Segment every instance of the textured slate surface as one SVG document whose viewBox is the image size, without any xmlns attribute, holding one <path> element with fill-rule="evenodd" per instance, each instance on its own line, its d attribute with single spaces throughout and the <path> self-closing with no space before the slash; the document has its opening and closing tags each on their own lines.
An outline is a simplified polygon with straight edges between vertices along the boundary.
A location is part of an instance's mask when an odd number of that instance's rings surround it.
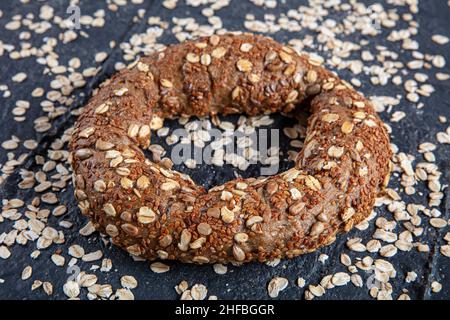
<svg viewBox="0 0 450 320">
<path fill-rule="evenodd" d="M 366 231 L 353 230 L 349 234 L 339 236 L 335 243 L 314 253 L 291 260 L 284 260 L 275 268 L 256 263 L 252 263 L 238 268 L 230 266 L 227 275 L 216 275 L 211 266 L 198 266 L 170 262 L 171 271 L 164 274 L 155 274 L 150 271 L 148 262 L 135 262 L 125 253 L 102 242 L 98 233 L 87 238 L 79 235 L 78 230 L 86 223 L 86 219 L 80 216 L 70 187 L 59 195 L 61 203 L 67 204 L 69 210 L 63 218 L 75 222 L 74 228 L 65 231 L 66 243 L 58 247 L 66 248 L 72 244 L 80 244 L 88 252 L 102 248 L 105 257 L 113 259 L 113 270 L 108 273 L 93 271 L 99 278 L 99 283 L 111 283 L 115 289 L 120 287 L 119 277 L 126 274 L 135 276 L 139 282 L 139 287 L 133 291 L 138 299 L 178 299 L 173 287 L 183 280 L 187 280 L 189 284 L 202 283 L 206 285 L 211 295 L 216 295 L 221 299 L 268 299 L 267 284 L 275 276 L 283 276 L 290 280 L 290 286 L 280 294 L 279 299 L 302 299 L 304 290 L 294 285 L 297 277 L 302 276 L 308 283 L 317 284 L 324 275 L 346 270 L 339 262 L 339 254 L 343 251 L 348 252 L 344 244 L 348 238 L 357 236 L 367 240 L 373 232 L 373 222 Z M 113 64 L 122 59 L 121 48 L 109 49 L 108 42 L 113 39 L 119 42 L 138 32 L 143 32 L 148 27 L 145 23 L 148 16 L 161 16 L 162 20 L 170 21 L 172 16 L 181 17 L 196 16 L 201 22 L 200 10 L 181 4 L 173 11 L 162 8 L 158 1 L 149 1 L 143 4 L 122 7 L 115 14 L 107 10 L 107 27 L 88 31 L 90 36 L 56 48 L 63 62 L 77 55 L 83 61 L 83 67 L 94 66 L 93 56 L 97 52 L 106 50 L 111 54 L 104 63 L 101 72 L 90 81 L 86 87 L 78 91 L 72 109 L 82 106 L 95 87 L 114 72 Z M 7 83 L 13 91 L 13 99 L 0 98 L 0 117 L 1 121 L 0 140 L 4 141 L 16 133 L 21 139 L 34 138 L 41 144 L 32 154 L 45 154 L 51 143 L 74 123 L 75 118 L 68 114 L 55 119 L 53 129 L 45 134 L 37 135 L 32 129 L 33 119 L 42 114 L 38 102 L 27 112 L 27 122 L 21 124 L 13 122 L 10 111 L 16 99 L 30 99 L 30 90 L 38 85 L 48 89 L 50 77 L 42 74 L 42 67 L 37 65 L 33 57 L 12 63 L 4 56 L 0 58 L 0 83 Z M 394 289 L 394 298 L 401 294 L 401 288 L 407 288 L 411 297 L 419 299 L 450 299 L 450 275 L 449 260 L 436 252 L 437 242 L 443 237 L 435 229 L 427 227 L 424 238 L 430 244 L 431 250 L 429 254 L 413 251 L 406 253 L 400 252 L 391 260 L 397 268 L 398 276 L 392 282 Z M 53 246 L 43 251 L 39 259 L 33 261 L 29 256 L 37 244 L 29 242 L 26 246 L 15 245 L 10 260 L 0 260 L 0 277 L 6 281 L 0 285 L 0 299 L 48 299 L 43 290 L 30 291 L 32 280 L 51 281 L 56 289 L 51 299 L 65 299 L 62 288 L 68 276 L 65 268 L 57 268 L 49 258 L 58 246 Z M 438 92 L 426 101 L 427 108 L 419 110 L 405 100 L 395 109 L 409 113 L 407 119 L 393 125 L 392 139 L 402 151 L 417 155 L 417 144 L 426 141 L 436 142 L 436 132 L 445 130 L 445 125 L 437 124 L 438 115 L 449 115 L 449 101 L 450 83 L 430 80 Z M 421 26 L 417 39 L 423 51 L 448 56 L 448 52 L 442 53 L 442 46 L 438 47 L 430 39 L 432 34 L 439 33 L 449 36 L 450 23 L 448 17 L 449 9 L 445 0 L 435 1 L 422 1 L 418 20 Z M 4 31 L 3 26 L 9 18 L 17 14 L 37 13 L 39 4 L 22 5 L 14 1 L 0 1 L 0 8 L 5 15 L 0 21 L 1 31 L 0 38 L 3 42 L 18 45 L 17 31 Z M 243 21 L 249 7 L 248 2 L 237 2 L 219 12 L 225 27 L 231 30 L 244 30 Z M 231 178 L 233 173 L 228 169 L 218 170 L 212 167 L 202 167 L 194 176 L 194 180 L 209 186 L 221 183 Z M 350 285 L 328 291 L 322 299 L 369 299 L 368 289 Z M 18 170 L 0 188 L 0 199 L 17 197 L 28 201 L 34 196 L 32 192 L 17 190 Z M 369 83 L 367 77 L 363 77 L 362 91 L 375 95 L 394 95 L 402 93 L 401 89 L 390 86 L 373 88 Z M 440 169 L 444 169 L 449 160 L 449 148 L 440 146 L 435 152 Z M 96 9 L 106 6 L 96 1 L 81 1 L 82 13 L 92 14 Z M 300 38 L 308 32 L 292 34 L 283 31 L 270 35 L 279 41 L 286 42 L 292 37 Z M 27 71 L 28 79 L 20 85 L 19 91 L 11 81 L 11 76 L 20 71 Z M 65 16 L 67 1 L 49 1 L 58 15 Z M 270 12 L 285 12 L 288 6 L 296 7 L 305 1 L 287 1 Z M 33 265 L 33 275 L 29 280 L 21 281 L 20 275 L 25 265 Z M 410 284 L 404 284 L 405 273 L 413 270 L 419 275 L 418 280 Z M 435 279 L 443 284 L 443 290 L 437 294 L 430 294 L 430 285 Z M 146 17 L 135 23 L 133 19 L 139 8 L 147 8 Z M 166 31 L 159 41 L 166 44 L 173 43 L 177 40 Z M 448 215 L 448 192 L 439 210 Z M 251 6 L 251 12 L 260 18 L 266 10 Z M 32 157 L 22 166 L 31 170 L 36 167 Z M 318 261 L 318 257 L 322 252 L 330 256 L 324 265 Z M 10 229 L 11 222 L 0 223 L 0 233 Z M 43 36 L 57 36 L 59 31 L 53 28 Z M 89 271 L 91 264 L 78 262 L 82 270 Z M 58 229 L 56 218 L 51 217 L 48 224 Z M 391 216 L 384 208 L 377 208 L 378 214 Z M 415 195 L 414 200 L 423 204 L 424 196 Z M 0 152 L 1 163 L 5 162 L 6 152 Z M 340 72 L 343 78 L 350 77 L 350 73 Z M 276 125 L 285 120 L 277 116 Z M 390 116 L 383 112 L 382 116 L 386 121 Z M 392 43 L 376 43 L 392 47 Z M 448 184 L 450 173 L 446 172 L 446 180 Z M 349 253 L 352 257 L 365 255 Z"/>
</svg>

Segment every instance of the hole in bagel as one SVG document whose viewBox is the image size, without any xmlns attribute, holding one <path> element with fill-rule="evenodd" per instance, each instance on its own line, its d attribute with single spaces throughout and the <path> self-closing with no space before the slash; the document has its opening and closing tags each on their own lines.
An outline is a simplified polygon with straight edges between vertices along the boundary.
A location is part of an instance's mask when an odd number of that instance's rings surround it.
<svg viewBox="0 0 450 320">
<path fill-rule="evenodd" d="M 295 152 L 299 152 L 302 148 L 306 132 L 307 119 L 310 114 L 307 108 L 300 107 L 298 119 L 277 113 L 264 116 L 251 117 L 241 114 L 225 116 L 221 115 L 217 116 L 219 123 L 212 117 L 199 118 L 195 117 L 174 119 L 165 119 L 163 128 L 152 133 L 151 146 L 144 152 L 151 161 L 158 162 L 162 159 L 169 158 L 173 163 L 173 169 L 189 175 L 195 183 L 202 186 L 207 190 L 239 177 L 247 178 L 272 175 L 285 171 L 294 166 Z M 222 158 L 220 153 L 223 153 L 223 163 L 219 160 Z M 247 151 L 250 147 L 254 151 Z"/>
</svg>

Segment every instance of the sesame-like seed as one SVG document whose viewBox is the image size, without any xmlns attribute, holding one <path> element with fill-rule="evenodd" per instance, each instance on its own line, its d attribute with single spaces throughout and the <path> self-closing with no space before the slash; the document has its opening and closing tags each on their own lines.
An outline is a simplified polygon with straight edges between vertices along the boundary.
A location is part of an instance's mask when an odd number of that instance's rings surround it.
<svg viewBox="0 0 450 320">
<path fill-rule="evenodd" d="M 299 93 L 297 90 L 293 90 L 291 91 L 290 91 L 286 99 L 286 103 L 290 103 L 295 101 L 298 97 Z"/>
<path fill-rule="evenodd" d="M 354 118 L 358 119 L 362 119 L 361 120 L 366 118 L 366 113 L 362 111 L 358 111 L 353 113 Z"/>
<path fill-rule="evenodd" d="M 127 133 L 129 137 L 133 138 L 137 136 L 138 135 L 139 129 L 140 128 L 138 124 L 131 124 L 128 129 Z"/>
<path fill-rule="evenodd" d="M 141 207 L 138 212 L 137 215 L 138 222 L 145 224 L 153 223 L 156 219 L 156 214 L 151 208 L 147 207 Z"/>
<path fill-rule="evenodd" d="M 207 215 L 211 217 L 218 218 L 216 219 L 220 218 L 221 212 L 222 211 L 218 208 L 214 207 L 213 208 L 209 208 L 207 211 Z"/>
<path fill-rule="evenodd" d="M 114 93 L 115 95 L 120 97 L 126 94 L 129 90 L 128 88 L 124 87 L 122 88 L 121 88 L 117 90 L 114 91 Z"/>
<path fill-rule="evenodd" d="M 340 158 L 343 154 L 344 152 L 344 148 L 342 147 L 331 146 L 328 150 L 328 152 L 327 152 L 330 157 Z"/>
<path fill-rule="evenodd" d="M 348 121 L 344 121 L 341 127 L 341 131 L 346 134 L 350 134 L 353 131 L 354 125 L 353 123 Z"/>
<path fill-rule="evenodd" d="M 214 58 L 219 59 L 223 57 L 224 57 L 227 52 L 227 50 L 223 47 L 217 47 L 219 48 L 215 48 L 211 53 L 211 56 Z"/>
<path fill-rule="evenodd" d="M 233 194 L 231 192 L 224 190 L 223 192 L 222 190 L 221 196 L 221 200 L 227 201 L 231 201 L 229 200 L 233 199 Z"/>
<path fill-rule="evenodd" d="M 122 230 L 124 231 L 131 236 L 137 236 L 139 232 L 139 229 L 135 226 L 131 224 L 127 223 L 121 225 Z"/>
<path fill-rule="evenodd" d="M 279 55 L 281 59 L 284 63 L 288 64 L 292 63 L 293 59 L 292 56 L 283 51 L 281 51 L 280 50 Z"/>
<path fill-rule="evenodd" d="M 103 210 L 108 216 L 112 216 L 112 217 L 116 216 L 116 211 L 114 207 L 111 203 L 108 203 L 103 206 Z"/>
<path fill-rule="evenodd" d="M 230 223 L 234 221 L 234 213 L 225 206 L 221 208 L 221 215 L 222 221 L 226 223 Z"/>
<path fill-rule="evenodd" d="M 106 151 L 112 149 L 114 146 L 114 144 L 110 142 L 99 139 L 99 140 L 96 141 L 95 145 L 96 149 L 102 151 Z"/>
<path fill-rule="evenodd" d="M 250 82 L 254 84 L 258 83 L 261 79 L 261 78 L 258 74 L 252 73 L 248 75 L 248 78 Z"/>
<path fill-rule="evenodd" d="M 326 114 L 322 116 L 321 120 L 325 122 L 331 123 L 337 121 L 339 119 L 339 115 L 338 114 L 328 113 L 330 114 Z"/>
<path fill-rule="evenodd" d="M 316 71 L 312 70 L 309 70 L 306 75 L 306 81 L 311 84 L 316 82 L 317 80 L 317 76 L 318 78 Z"/>
<path fill-rule="evenodd" d="M 202 247 L 206 242 L 206 238 L 202 237 L 200 237 L 189 244 L 190 249 L 196 250 Z"/>
<path fill-rule="evenodd" d="M 244 233 L 240 232 L 242 233 L 239 233 L 235 234 L 234 239 L 237 243 L 243 243 L 247 242 L 249 238 L 248 234 Z"/>
<path fill-rule="evenodd" d="M 240 262 L 244 261 L 246 257 L 245 254 L 245 253 L 237 244 L 233 245 L 232 252 L 235 259 Z"/>
<path fill-rule="evenodd" d="M 173 83 L 170 81 L 166 79 L 161 79 L 160 83 L 163 87 L 168 88 L 173 88 Z"/>
<path fill-rule="evenodd" d="M 239 86 L 235 87 L 232 91 L 232 98 L 233 100 L 237 100 L 239 97 L 241 93 L 242 89 Z"/>
<path fill-rule="evenodd" d="M 164 191 L 169 191 L 180 188 L 180 186 L 178 182 L 171 180 L 172 181 L 163 182 L 165 183 L 161 184 L 160 189 Z"/>
<path fill-rule="evenodd" d="M 119 232 L 118 228 L 114 225 L 108 224 L 110 225 L 107 225 L 105 229 L 106 229 L 106 232 L 109 236 L 114 237 L 118 236 Z"/>
<path fill-rule="evenodd" d="M 139 189 L 145 189 L 149 187 L 150 185 L 150 181 L 147 176 L 142 176 L 137 179 L 136 184 Z"/>
<path fill-rule="evenodd" d="M 345 221 L 349 220 L 355 213 L 356 212 L 354 208 L 350 207 L 347 207 L 344 211 L 342 215 L 342 220 Z"/>
<path fill-rule="evenodd" d="M 132 188 L 134 183 L 133 182 L 133 181 L 125 177 L 123 177 L 120 179 L 120 183 L 122 187 L 122 188 L 126 189 L 130 189 Z"/>
<path fill-rule="evenodd" d="M 323 232 L 325 228 L 325 225 L 321 222 L 317 222 L 313 224 L 311 228 L 310 234 L 312 237 L 317 236 Z"/>
<path fill-rule="evenodd" d="M 78 149 L 75 153 L 76 156 L 81 160 L 85 160 L 91 157 L 92 155 L 92 151 L 90 149 L 84 148 L 82 149 Z"/>
<path fill-rule="evenodd" d="M 193 53 L 188 53 L 186 56 L 186 60 L 191 63 L 196 63 L 200 62 L 200 57 L 197 55 Z"/>
<path fill-rule="evenodd" d="M 181 234 L 180 241 L 178 244 L 178 248 L 182 251 L 187 251 L 189 246 L 190 240 L 191 242 L 192 234 L 186 229 L 184 229 Z"/>
<path fill-rule="evenodd" d="M 89 127 L 85 129 L 80 132 L 79 135 L 80 137 L 88 139 L 86 138 L 88 138 L 95 132 L 95 128 L 93 127 Z"/>
<path fill-rule="evenodd" d="M 252 63 L 249 60 L 245 59 L 239 59 L 236 64 L 238 70 L 242 72 L 251 72 L 251 71 L 253 67 Z"/>
<path fill-rule="evenodd" d="M 201 64 L 205 66 L 209 66 L 211 63 L 212 59 L 210 55 L 208 54 L 202 54 L 200 58 Z"/>
<path fill-rule="evenodd" d="M 253 47 L 253 45 L 249 43 L 242 43 L 240 47 L 240 50 L 243 52 L 249 52 Z"/>
<path fill-rule="evenodd" d="M 257 223 L 259 223 L 263 221 L 263 218 L 260 216 L 253 216 L 249 217 L 246 221 L 246 225 L 249 229 L 250 228 Z"/>
<path fill-rule="evenodd" d="M 315 191 L 319 191 L 322 189 L 322 185 L 321 184 L 315 177 L 309 175 L 305 177 L 305 183 L 307 187 Z"/>
</svg>

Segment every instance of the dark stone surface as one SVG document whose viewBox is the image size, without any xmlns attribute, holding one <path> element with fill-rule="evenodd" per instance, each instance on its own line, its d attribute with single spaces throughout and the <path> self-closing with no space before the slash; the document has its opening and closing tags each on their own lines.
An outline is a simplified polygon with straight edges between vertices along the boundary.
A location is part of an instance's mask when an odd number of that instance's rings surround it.
<svg viewBox="0 0 450 320">
<path fill-rule="evenodd" d="M 87 238 L 79 235 L 78 231 L 88 221 L 79 214 L 71 186 L 59 194 L 60 202 L 67 205 L 69 210 L 63 218 L 74 222 L 73 228 L 65 231 L 66 243 L 62 245 L 53 245 L 34 261 L 29 255 L 37 247 L 33 241 L 24 246 L 15 245 L 11 248 L 12 256 L 7 260 L 0 260 L 0 277 L 6 281 L 0 285 L 0 299 L 48 299 L 41 288 L 31 293 L 31 286 L 34 280 L 49 281 L 54 285 L 53 299 L 65 299 L 62 288 L 67 278 L 66 267 L 56 267 L 49 258 L 57 248 L 63 248 L 63 254 L 68 262 L 67 247 L 73 244 L 80 244 L 88 252 L 102 248 L 105 258 L 112 258 L 114 268 L 108 273 L 93 271 L 99 278 L 99 284 L 110 283 L 114 289 L 120 288 L 120 276 L 133 275 L 138 279 L 139 287 L 133 291 L 137 299 L 178 299 L 174 288 L 181 280 L 187 280 L 190 286 L 196 283 L 206 284 L 209 295 L 216 295 L 221 299 L 268 299 L 267 284 L 275 276 L 287 277 L 290 283 L 287 289 L 281 292 L 279 299 L 301 299 L 305 290 L 295 285 L 297 277 L 304 277 L 308 284 L 317 284 L 324 275 L 346 270 L 339 262 L 339 254 L 346 251 L 353 259 L 367 255 L 350 252 L 345 245 L 347 238 L 360 237 L 367 241 L 375 229 L 373 223 L 364 231 L 353 230 L 348 234 L 339 236 L 335 243 L 316 252 L 290 260 L 284 260 L 275 268 L 254 262 L 241 267 L 228 266 L 228 274 L 216 275 L 210 265 L 200 266 L 169 262 L 172 270 L 164 274 L 155 274 L 149 270 L 149 262 L 134 262 L 126 253 L 103 242 L 97 233 Z M 204 21 L 199 8 L 188 7 L 182 3 L 173 11 L 162 8 L 159 1 L 148 1 L 141 5 L 122 6 L 116 13 L 106 10 L 106 28 L 85 30 L 90 36 L 55 48 L 63 63 L 76 56 L 82 60 L 82 68 L 96 65 L 92 58 L 96 52 L 106 51 L 111 54 L 102 65 L 102 70 L 82 89 L 77 91 L 71 109 L 82 106 L 99 83 L 114 73 L 114 63 L 122 59 L 121 48 L 109 49 L 108 43 L 112 40 L 119 42 L 128 39 L 133 33 L 145 31 L 147 16 L 160 16 L 162 20 L 170 21 L 172 17 L 183 17 L 194 16 Z M 37 135 L 32 128 L 34 119 L 43 114 L 39 105 L 40 99 L 31 99 L 30 92 L 36 86 L 49 87 L 50 76 L 42 73 L 43 67 L 36 64 L 35 57 L 12 62 L 4 55 L 0 60 L 0 83 L 8 85 L 13 93 L 12 98 L 0 98 L 1 141 L 8 140 L 14 133 L 23 140 L 33 138 L 39 141 L 40 145 L 22 167 L 30 170 L 35 169 L 34 155 L 45 155 L 52 142 L 73 125 L 75 118 L 68 113 L 54 120 L 52 131 Z M 430 245 L 431 253 L 400 252 L 391 260 L 399 273 L 391 282 L 394 288 L 393 298 L 397 298 L 403 288 L 408 289 L 410 297 L 418 299 L 450 299 L 450 276 L 449 259 L 439 254 L 438 249 L 443 242 L 442 237 L 449 228 L 437 231 L 424 221 L 425 233 L 418 239 Z M 450 83 L 437 81 L 430 72 L 430 82 L 438 91 L 427 99 L 423 99 L 426 107 L 420 110 L 404 99 L 395 109 L 405 111 L 408 117 L 401 122 L 391 124 L 393 129 L 392 140 L 404 152 L 411 153 L 421 160 L 422 156 L 416 152 L 418 144 L 425 141 L 436 142 L 436 133 L 445 130 L 446 126 L 437 122 L 438 115 L 450 116 L 448 95 L 450 91 Z M 437 33 L 449 36 L 450 23 L 448 17 L 449 9 L 445 0 L 435 1 L 422 1 L 418 21 L 420 25 L 419 34 L 415 39 L 420 43 L 420 51 L 448 57 L 449 46 L 438 46 L 431 41 L 431 35 Z M 225 27 L 231 30 L 244 30 L 243 21 L 246 13 L 252 13 L 259 18 L 266 12 L 286 12 L 288 7 L 296 7 L 306 1 L 286 1 L 273 10 L 258 8 L 246 2 L 237 2 L 219 11 Z M 5 15 L 0 20 L 0 41 L 19 46 L 18 31 L 7 31 L 2 27 L 16 14 L 39 13 L 39 3 L 23 5 L 15 1 L 0 1 L 0 8 Z M 230 179 L 233 175 L 230 169 L 218 170 L 212 167 L 202 167 L 194 175 L 195 180 L 207 186 L 218 184 Z M 0 199 L 20 198 L 30 202 L 35 193 L 29 191 L 17 190 L 19 168 L 0 188 Z M 345 287 L 330 289 L 322 299 L 369 299 L 368 288 L 355 288 L 351 283 Z M 371 95 L 395 95 L 404 93 L 402 88 L 391 85 L 383 87 L 372 87 L 367 76 L 360 75 L 363 85 L 361 90 Z M 24 123 L 17 123 L 12 120 L 11 110 L 18 99 L 30 100 L 32 104 Z M 448 184 L 449 172 L 445 172 L 450 156 L 449 147 L 439 145 L 435 153 L 439 167 L 445 173 L 441 183 Z M 104 2 L 81 1 L 82 14 L 91 14 L 99 8 L 106 8 Z M 291 38 L 301 38 L 310 31 L 304 30 L 298 33 L 280 32 L 270 35 L 279 41 L 286 42 Z M 42 35 L 33 35 L 33 46 L 40 46 L 44 37 L 57 37 L 61 30 L 54 28 Z M 55 14 L 64 17 L 68 2 L 62 1 L 48 1 L 55 9 Z M 387 42 L 384 37 L 377 37 L 377 43 L 371 39 L 370 48 L 381 44 L 398 51 L 401 45 Z M 416 189 L 425 193 L 421 196 L 417 194 L 411 198 L 414 202 L 425 204 L 428 192 L 425 185 L 421 183 Z M 12 83 L 11 76 L 20 71 L 28 72 L 28 79 L 20 85 Z M 25 281 L 20 280 L 22 269 L 28 265 L 33 265 L 33 276 Z M 419 275 L 416 282 L 405 284 L 404 279 L 408 271 L 415 271 Z M 440 293 L 431 293 L 430 286 L 435 279 L 444 285 Z M 145 18 L 135 23 L 133 19 L 139 8 L 147 8 Z M 166 44 L 177 41 L 167 30 L 159 41 Z M 0 234 L 11 229 L 12 221 L 0 222 Z M 439 209 L 448 217 L 448 192 Z M 386 215 L 389 220 L 393 218 L 385 208 L 377 208 L 378 216 Z M 323 264 L 317 261 L 321 253 L 329 254 L 329 259 Z M 92 264 L 79 261 L 78 265 L 87 273 Z M 48 224 L 58 229 L 58 219 L 50 217 Z M 411 54 L 400 52 L 401 60 L 407 62 Z M 343 79 L 350 79 L 351 73 L 339 71 Z M 4 164 L 7 154 L 1 149 L 0 162 Z M 393 179 L 390 186 L 396 189 L 398 179 Z M 389 120 L 390 114 L 382 113 L 383 120 Z M 276 117 L 278 126 L 284 118 Z M 354 33 L 349 40 L 358 41 Z M 365 282 L 369 275 L 361 272 Z M 85 297 L 87 291 L 83 290 L 81 296 Z M 403 231 L 402 227 L 397 227 L 396 231 Z M 380 256 L 369 254 L 375 258 Z"/>
</svg>

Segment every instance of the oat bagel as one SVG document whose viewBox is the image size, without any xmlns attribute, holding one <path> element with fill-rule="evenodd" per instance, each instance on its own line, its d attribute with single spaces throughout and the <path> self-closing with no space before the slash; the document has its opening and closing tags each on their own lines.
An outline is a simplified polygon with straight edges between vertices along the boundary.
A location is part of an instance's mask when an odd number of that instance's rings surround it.
<svg viewBox="0 0 450 320">
<path fill-rule="evenodd" d="M 82 213 L 88 216 L 99 231 L 110 236 L 113 242 L 134 255 L 150 259 L 166 259 L 200 263 L 264 261 L 300 255 L 333 242 L 337 233 L 347 231 L 370 214 L 376 197 L 389 181 L 391 151 L 387 131 L 368 100 L 347 83 L 306 55 L 298 55 L 294 50 L 266 37 L 248 34 L 213 36 L 168 47 L 163 51 L 141 59 L 105 82 L 83 110 L 74 129 L 71 145 L 75 192 Z M 164 118 L 240 113 L 252 115 L 280 112 L 295 114 L 305 100 L 309 102 L 311 114 L 304 147 L 298 155 L 295 168 L 267 178 L 236 179 L 208 191 L 197 185 L 186 175 L 146 159 L 142 149 L 149 146 L 151 131 L 161 127 Z"/>
</svg>

